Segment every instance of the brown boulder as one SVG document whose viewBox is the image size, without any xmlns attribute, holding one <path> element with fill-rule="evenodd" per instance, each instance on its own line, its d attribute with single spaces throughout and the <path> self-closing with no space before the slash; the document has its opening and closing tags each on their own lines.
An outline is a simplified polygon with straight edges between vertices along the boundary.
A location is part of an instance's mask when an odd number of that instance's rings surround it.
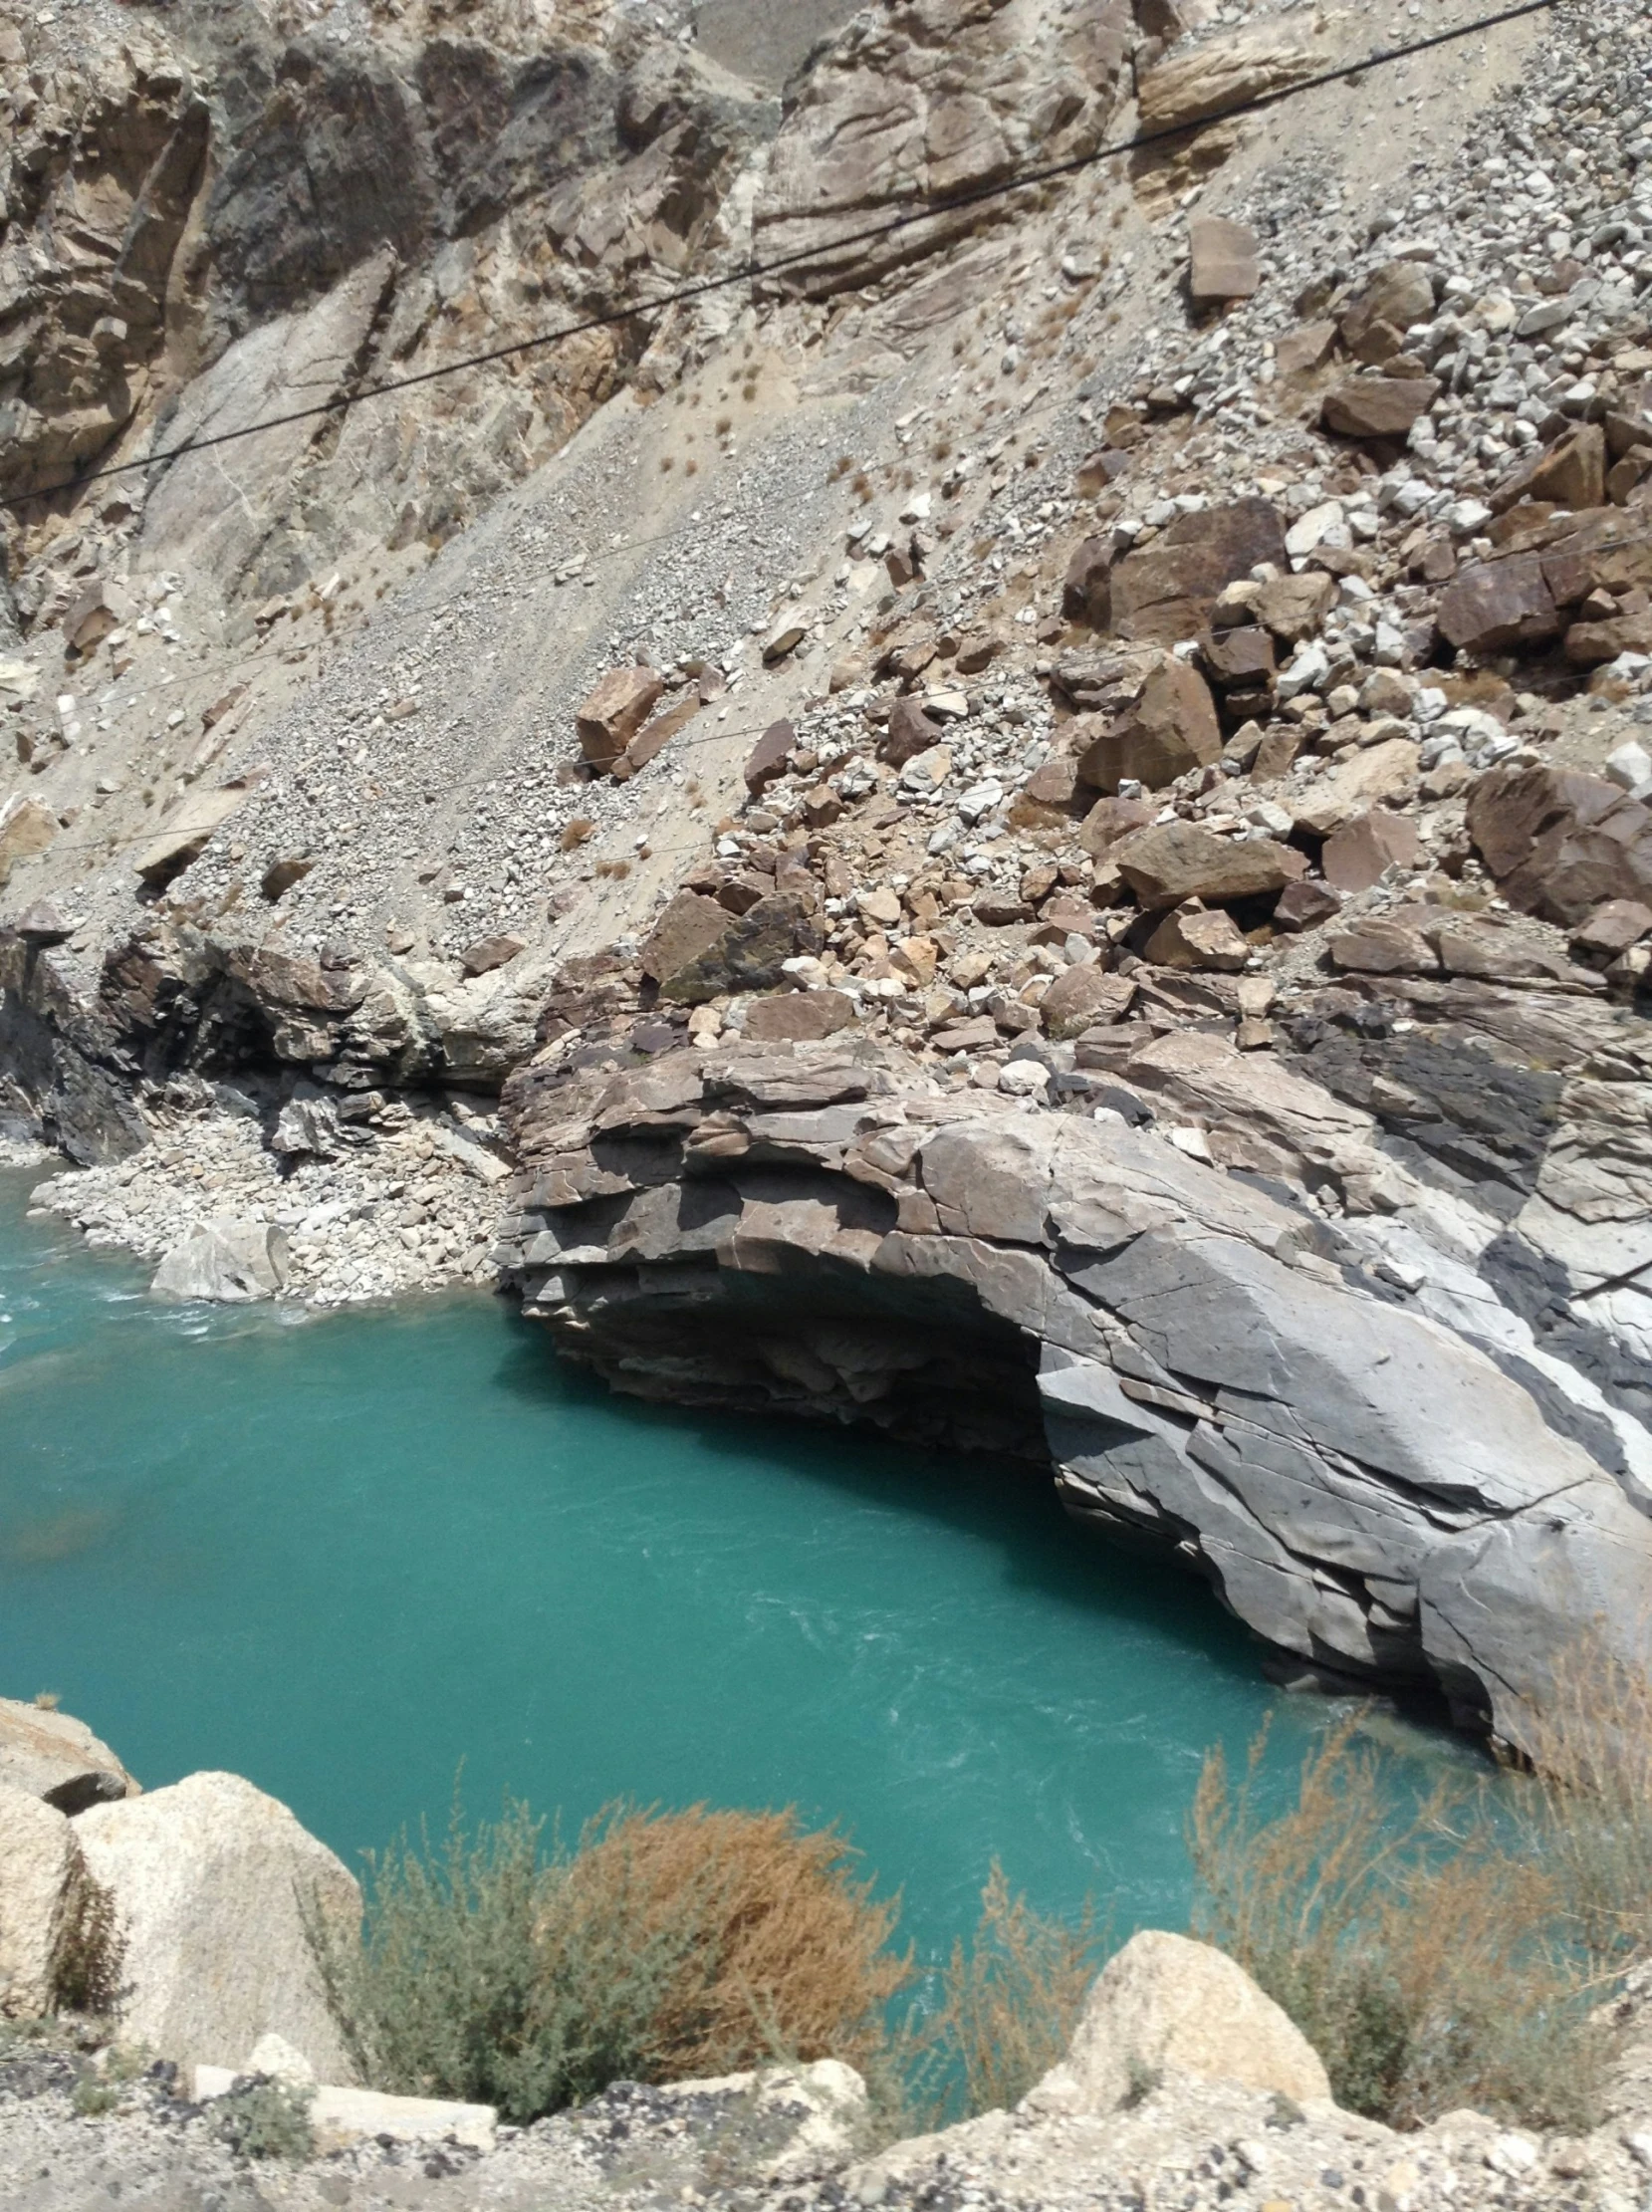
<svg viewBox="0 0 1652 2212">
<path fill-rule="evenodd" d="M 895 701 L 884 736 L 877 749 L 879 759 L 899 768 L 937 744 L 944 734 L 942 725 L 930 717 L 916 696 L 905 695 Z"/>
<path fill-rule="evenodd" d="M 1607 452 L 1606 433 L 1598 423 L 1578 423 L 1566 431 L 1496 489 L 1489 502 L 1496 513 L 1505 511 L 1523 500 L 1548 502 L 1576 512 L 1598 507 L 1604 502 Z"/>
<path fill-rule="evenodd" d="M 783 962 L 798 955 L 818 953 L 825 941 L 809 894 L 787 890 L 762 898 L 743 915 L 732 916 L 711 900 L 723 924 L 720 935 L 659 979 L 661 997 L 685 1004 L 703 1003 L 720 995 L 772 990 L 783 981 Z"/>
<path fill-rule="evenodd" d="M 1071 556 L 1063 583 L 1062 612 L 1069 620 L 1084 621 L 1097 630 L 1107 630 L 1111 624 L 1111 604 L 1110 581 L 1112 565 L 1111 541 L 1108 537 L 1090 536 L 1081 541 Z"/>
<path fill-rule="evenodd" d="M 1122 636 L 1172 643 L 1197 636 L 1208 627 L 1214 601 L 1228 585 L 1245 578 L 1262 562 L 1290 568 L 1281 516 L 1268 500 L 1256 495 L 1219 507 L 1177 517 L 1150 546 L 1115 563 L 1110 574 L 1111 623 Z"/>
<path fill-rule="evenodd" d="M 1273 783 L 1282 779 L 1294 764 L 1303 745 L 1305 735 L 1299 725 L 1280 723 L 1270 727 L 1263 736 L 1250 770 L 1251 780 L 1257 784 Z"/>
<path fill-rule="evenodd" d="M 1465 568 L 1441 595 L 1436 619 L 1439 630 L 1451 645 L 1482 655 L 1504 652 L 1551 639 L 1560 630 L 1559 615 L 1538 555 L 1524 554 Z"/>
<path fill-rule="evenodd" d="M 1079 832 L 1079 845 L 1091 858 L 1099 859 L 1123 838 L 1150 825 L 1157 810 L 1147 802 L 1107 797 L 1098 801 L 1085 817 Z"/>
<path fill-rule="evenodd" d="M 498 932 L 474 942 L 461 953 L 461 966 L 467 976 L 476 977 L 502 967 L 519 956 L 526 948 L 525 941 L 517 936 Z"/>
<path fill-rule="evenodd" d="M 1043 764 L 1030 776 L 1020 796 L 1037 806 L 1066 812 L 1077 811 L 1088 803 L 1089 793 L 1079 786 L 1075 756 L 1063 755 Z"/>
<path fill-rule="evenodd" d="M 1147 910 L 1171 907 L 1196 897 L 1210 904 L 1276 892 L 1307 871 L 1303 855 L 1266 838 L 1230 840 L 1192 823 L 1179 821 L 1143 830 L 1118 845 L 1113 856 L 1123 877 Z"/>
<path fill-rule="evenodd" d="M 1349 351 L 1360 361 L 1373 365 L 1389 359 L 1403 351 L 1404 334 L 1412 325 L 1432 321 L 1435 313 L 1433 286 L 1426 269 L 1415 261 L 1391 261 L 1377 270 L 1339 319 L 1341 335 Z"/>
<path fill-rule="evenodd" d="M 51 809 L 33 798 L 15 795 L 0 805 L 0 887 L 4 887 L 16 862 L 45 851 L 59 835 L 59 823 Z"/>
<path fill-rule="evenodd" d="M 1048 1035 L 1057 1040 L 1071 1038 L 1097 1022 L 1112 1022 L 1128 1005 L 1135 989 L 1128 979 L 1107 970 L 1094 961 L 1066 968 L 1052 982 L 1038 1008 Z"/>
<path fill-rule="evenodd" d="M 1320 856 L 1324 879 L 1343 896 L 1351 896 L 1374 885 L 1390 865 L 1414 866 L 1421 846 L 1414 819 L 1379 808 L 1351 819 L 1327 839 Z"/>
<path fill-rule="evenodd" d="M 844 993 L 829 988 L 792 993 L 780 993 L 756 999 L 747 1010 L 742 1036 L 749 1042 L 773 1043 L 819 1041 L 839 1031 L 855 1018 L 855 1003 Z"/>
<path fill-rule="evenodd" d="M 1078 763 L 1078 780 L 1094 789 L 1113 793 L 1122 779 L 1134 779 L 1150 790 L 1166 786 L 1191 769 L 1208 765 L 1221 757 L 1221 732 L 1210 690 L 1196 669 L 1185 661 L 1167 657 L 1151 670 L 1134 705 L 1086 749 Z"/>
<path fill-rule="evenodd" d="M 1334 387 L 1325 397 L 1321 410 L 1322 425 L 1332 433 L 1355 439 L 1404 439 L 1415 421 L 1427 411 L 1438 392 L 1438 383 L 1430 377 L 1353 377 Z"/>
<path fill-rule="evenodd" d="M 1393 738 L 1357 751 L 1311 786 L 1306 796 L 1292 806 L 1297 823 L 1314 835 L 1329 838 L 1359 816 L 1376 807 L 1403 800 L 1409 794 L 1418 774 L 1419 747 L 1409 739 Z"/>
<path fill-rule="evenodd" d="M 1205 659 L 1213 680 L 1223 688 L 1250 687 L 1263 685 L 1275 674 L 1276 658 L 1273 637 L 1268 629 L 1257 624 L 1215 631 L 1206 647 Z"/>
<path fill-rule="evenodd" d="M 1189 223 L 1189 293 L 1195 307 L 1252 298 L 1260 287 L 1261 277 L 1257 235 L 1245 226 L 1219 216 L 1194 216 Z"/>
<path fill-rule="evenodd" d="M 1652 611 L 1575 623 L 1566 630 L 1563 642 L 1564 657 L 1573 665 L 1586 667 L 1602 665 L 1624 652 L 1652 653 Z"/>
<path fill-rule="evenodd" d="M 1231 916 L 1221 909 L 1207 910 L 1196 899 L 1174 909 L 1158 926 L 1143 947 L 1143 955 L 1150 964 L 1172 968 L 1237 973 L 1246 967 L 1251 950 Z"/>
<path fill-rule="evenodd" d="M 1298 575 L 1288 575 L 1259 588 L 1253 603 L 1254 618 L 1282 642 L 1295 644 L 1317 633 L 1336 599 L 1336 583 L 1323 571 L 1310 571 Z"/>
<path fill-rule="evenodd" d="M 1595 908 L 1573 931 L 1572 944 L 1581 956 L 1609 960 L 1638 942 L 1652 930 L 1652 907 L 1633 899 L 1610 899 Z"/>
<path fill-rule="evenodd" d="M 1328 920 L 1340 910 L 1340 899 L 1337 893 L 1324 883 L 1309 878 L 1287 884 L 1280 894 L 1273 916 L 1275 926 L 1286 931 L 1298 932 L 1316 927 Z"/>
<path fill-rule="evenodd" d="M 1279 380 L 1286 381 L 1318 369 L 1330 357 L 1337 335 L 1337 325 L 1327 319 L 1300 326 L 1277 342 L 1275 354 L 1276 372 Z"/>
<path fill-rule="evenodd" d="M 1329 934 L 1326 946 L 1333 964 L 1344 971 L 1379 974 L 1436 974 L 1441 964 L 1424 929 L 1439 919 L 1437 911 L 1422 907 L 1398 907 L 1383 915 L 1368 915 Z"/>
<path fill-rule="evenodd" d="M 747 761 L 744 771 L 744 779 L 748 792 L 755 797 L 786 773 L 786 763 L 797 742 L 796 727 L 790 720 L 782 719 L 770 724 L 762 734 Z"/>
<path fill-rule="evenodd" d="M 1495 768 L 1480 778 L 1470 791 L 1466 819 L 1469 835 L 1511 905 L 1573 929 L 1606 900 L 1652 903 L 1652 812 L 1603 778 L 1540 766 Z"/>
<path fill-rule="evenodd" d="M 729 921 L 729 910 L 715 898 L 684 888 L 674 895 L 656 921 L 637 958 L 644 974 L 660 984 L 719 940 Z"/>
<path fill-rule="evenodd" d="M 576 713 L 576 726 L 585 759 L 598 770 L 609 768 L 644 724 L 663 690 L 663 682 L 653 669 L 637 664 L 610 670 Z"/>
</svg>

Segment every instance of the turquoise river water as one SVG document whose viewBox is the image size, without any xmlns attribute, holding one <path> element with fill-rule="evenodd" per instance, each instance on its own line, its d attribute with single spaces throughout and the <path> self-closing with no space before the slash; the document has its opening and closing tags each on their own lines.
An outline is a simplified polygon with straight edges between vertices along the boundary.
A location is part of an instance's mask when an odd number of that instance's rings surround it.
<svg viewBox="0 0 1652 2212">
<path fill-rule="evenodd" d="M 1181 1827 L 1207 1746 L 1239 1752 L 1272 1707 L 1281 1778 L 1326 1718 L 1326 1707 L 1270 1691 L 1253 1645 L 1198 1585 L 1087 1543 L 1062 1519 L 1046 1476 L 898 1449 L 858 1435 L 643 1408 L 557 1361 L 543 1332 L 479 1294 L 319 1317 L 161 1306 L 144 1295 L 145 1271 L 23 1212 L 30 1175 L 0 1175 L 0 1692 L 57 1691 L 151 1787 L 203 1766 L 233 1769 L 282 1799 L 350 1860 L 423 1815 L 442 1824 L 461 1762 L 467 1807 L 491 1815 L 506 1788 L 575 1826 L 609 1799 L 798 1808 L 847 1827 L 882 1886 L 904 1890 L 904 1930 L 929 1954 L 969 1926 L 994 1855 L 1042 1909 L 1073 1909 L 1090 1893 L 1114 1927 L 1183 1924 L 1189 1879 Z"/>
</svg>

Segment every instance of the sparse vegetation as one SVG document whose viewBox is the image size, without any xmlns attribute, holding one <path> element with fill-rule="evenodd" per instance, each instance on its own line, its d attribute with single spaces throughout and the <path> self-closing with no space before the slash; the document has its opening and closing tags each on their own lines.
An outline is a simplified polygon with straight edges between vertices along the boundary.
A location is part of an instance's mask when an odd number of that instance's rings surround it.
<svg viewBox="0 0 1652 2212">
<path fill-rule="evenodd" d="M 611 1811 L 587 1828 L 576 1848 L 541 1850 L 543 1828 L 522 1806 L 507 1806 L 501 1822 L 469 1832 L 457 1812 L 445 1845 L 405 1839 L 370 1864 L 365 1932 L 358 1951 L 343 1950 L 318 1927 L 312 1936 L 336 2018 L 363 2077 L 386 2089 L 492 2102 L 521 2121 L 592 2094 L 615 2079 L 668 2080 L 722 2073 L 780 2058 L 872 2060 L 882 2039 L 882 2011 L 910 1970 L 887 1946 L 898 1907 L 873 1900 L 836 1832 L 804 1833 L 792 1814 Z"/>
<path fill-rule="evenodd" d="M 917 2074 L 940 2077 L 931 2122 L 1015 2105 L 1064 2053 L 1100 1962 L 1100 1943 L 1089 1907 L 1074 1926 L 1037 1913 L 1023 1896 L 1012 1892 L 1002 1866 L 995 1862 L 982 1895 L 981 1915 L 971 1946 L 956 1942 L 940 1978 L 940 2000 L 931 2018 L 916 2034 Z"/>
<path fill-rule="evenodd" d="M 591 819 L 581 816 L 573 816 L 563 828 L 559 841 L 561 850 L 566 853 L 577 849 L 594 835 L 595 825 Z"/>
<path fill-rule="evenodd" d="M 259 2077 L 232 2090 L 213 2106 L 215 2133 L 236 2155 L 249 2160 L 277 2159 L 298 2164 L 312 2155 L 315 2147 L 308 2094 L 275 2079 Z"/>
<path fill-rule="evenodd" d="M 1600 1995 L 1587 1952 L 1566 1937 L 1562 1884 L 1533 1798 L 1510 1808 L 1485 1780 L 1444 1779 L 1398 1818 L 1375 1753 L 1357 1743 L 1357 1716 L 1332 1729 L 1304 1761 L 1296 1806 L 1270 1821 L 1258 1809 L 1262 1738 L 1240 1783 L 1232 1784 L 1220 1751 L 1207 1760 L 1189 1825 L 1189 1843 L 1202 1893 L 1193 1932 L 1229 1952 L 1294 2019 L 1324 2060 L 1337 2099 L 1352 2109 L 1406 2127 L 1462 2105 L 1559 2127 L 1587 2125 L 1597 2100 L 1605 2051 L 1589 2016 Z"/>
<path fill-rule="evenodd" d="M 56 1966 L 54 1996 L 57 2009 L 101 2018 L 116 2013 L 121 1995 L 126 1943 L 118 1924 L 113 1892 L 85 1876 L 74 1895 Z"/>
</svg>

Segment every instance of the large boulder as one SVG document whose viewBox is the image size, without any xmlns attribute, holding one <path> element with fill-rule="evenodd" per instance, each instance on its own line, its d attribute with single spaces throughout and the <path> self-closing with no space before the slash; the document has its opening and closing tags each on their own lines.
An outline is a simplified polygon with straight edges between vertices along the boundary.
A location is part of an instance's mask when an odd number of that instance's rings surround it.
<svg viewBox="0 0 1652 2212">
<path fill-rule="evenodd" d="M 1579 772 L 1534 765 L 1496 768 L 1480 778 L 1470 791 L 1466 819 L 1470 836 L 1503 894 L 1516 908 L 1572 929 L 1603 901 L 1623 899 L 1652 904 L 1652 811 L 1608 781 Z"/>
<path fill-rule="evenodd" d="M 206 1772 L 122 1803 L 93 1807 L 76 1822 L 76 1834 L 89 1875 L 113 1895 L 120 1960 L 122 2033 L 181 2066 L 237 2066 L 262 2035 L 278 2034 L 307 2060 L 321 2081 L 350 2082 L 355 2077 L 325 1998 L 310 1939 L 312 1925 L 353 1940 L 360 1914 L 359 1886 L 334 1853 L 306 1832 L 287 1808 L 235 1775 Z"/>
<path fill-rule="evenodd" d="M 1435 311 L 1433 286 L 1427 268 L 1417 261 L 1399 260 L 1382 264 L 1342 313 L 1339 327 L 1344 342 L 1355 357 L 1368 365 L 1386 361 L 1403 351 L 1404 334 L 1411 326 L 1432 321 Z"/>
<path fill-rule="evenodd" d="M 0 1786 L 0 2018 L 38 2018 L 55 2008 L 60 1970 L 77 1922 L 79 1906 L 86 1893 L 86 1878 L 70 1818 L 37 1796 Z"/>
<path fill-rule="evenodd" d="M 610 769 L 648 718 L 663 689 L 662 679 L 649 667 L 637 664 L 610 670 L 576 712 L 576 727 L 585 760 L 596 770 Z"/>
<path fill-rule="evenodd" d="M 1178 821 L 1140 831 L 1116 845 L 1111 856 L 1143 906 L 1150 909 L 1176 906 L 1193 897 L 1212 905 L 1276 892 L 1306 873 L 1307 863 L 1301 853 L 1264 837 L 1240 840 L 1223 837 L 1197 824 Z"/>
<path fill-rule="evenodd" d="M 1320 2058 L 1281 2008 L 1229 1956 L 1202 1943 L 1161 1930 L 1143 1930 L 1112 1958 L 1092 1987 L 1065 2058 L 1042 2080 L 1027 2100 L 1034 2110 L 1103 2115 L 1114 2110 L 1145 2084 L 1164 2077 L 1230 2084 L 1279 2093 L 1299 2102 L 1331 2097 L 1330 2085 Z"/>
<path fill-rule="evenodd" d="M 1150 670 L 1133 706 L 1089 745 L 1078 761 L 1078 781 L 1104 793 L 1115 794 L 1121 781 L 1133 778 L 1149 790 L 1161 789 L 1192 768 L 1210 765 L 1221 756 L 1222 735 L 1210 691 L 1202 676 L 1185 661 L 1169 656 Z"/>
<path fill-rule="evenodd" d="M 1249 578 L 1254 568 L 1263 563 L 1289 569 L 1283 520 L 1268 499 L 1253 495 L 1225 505 L 1178 517 L 1148 546 L 1115 563 L 1109 577 L 1110 621 L 1122 636 L 1172 644 L 1198 636 L 1208 627 L 1216 600 L 1230 584 Z"/>
<path fill-rule="evenodd" d="M 79 1814 L 92 1804 L 137 1794 L 138 1786 L 113 1751 L 82 1722 L 67 1713 L 21 1701 L 0 1698 L 0 1788 L 28 1793 L 67 1815 Z"/>
<path fill-rule="evenodd" d="M 205 1221 L 164 1254 L 151 1283 L 153 1295 L 176 1300 L 221 1303 L 254 1303 L 276 1297 L 287 1282 L 287 1239 L 284 1231 L 270 1223 L 218 1217 Z"/>
</svg>

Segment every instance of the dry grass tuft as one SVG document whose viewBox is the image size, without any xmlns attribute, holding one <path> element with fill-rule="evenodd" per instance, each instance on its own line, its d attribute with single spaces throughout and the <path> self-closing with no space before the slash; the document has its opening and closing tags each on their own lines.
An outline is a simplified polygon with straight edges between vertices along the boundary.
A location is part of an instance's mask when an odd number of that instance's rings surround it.
<svg viewBox="0 0 1652 2212">
<path fill-rule="evenodd" d="M 1002 1866 L 995 1861 L 982 1895 L 981 1916 L 970 1948 L 957 1941 L 941 1977 L 940 2004 L 918 2033 L 918 2076 L 951 2076 L 939 2084 L 928 2123 L 1014 2106 L 1065 2053 L 1100 1961 L 1093 1913 L 1087 1905 L 1076 1926 L 1036 1913 L 1023 1896 L 1012 1892 Z"/>
<path fill-rule="evenodd" d="M 587 842 L 594 835 L 596 826 L 591 819 L 575 815 L 564 827 L 559 841 L 562 852 L 572 852 Z"/>
</svg>

